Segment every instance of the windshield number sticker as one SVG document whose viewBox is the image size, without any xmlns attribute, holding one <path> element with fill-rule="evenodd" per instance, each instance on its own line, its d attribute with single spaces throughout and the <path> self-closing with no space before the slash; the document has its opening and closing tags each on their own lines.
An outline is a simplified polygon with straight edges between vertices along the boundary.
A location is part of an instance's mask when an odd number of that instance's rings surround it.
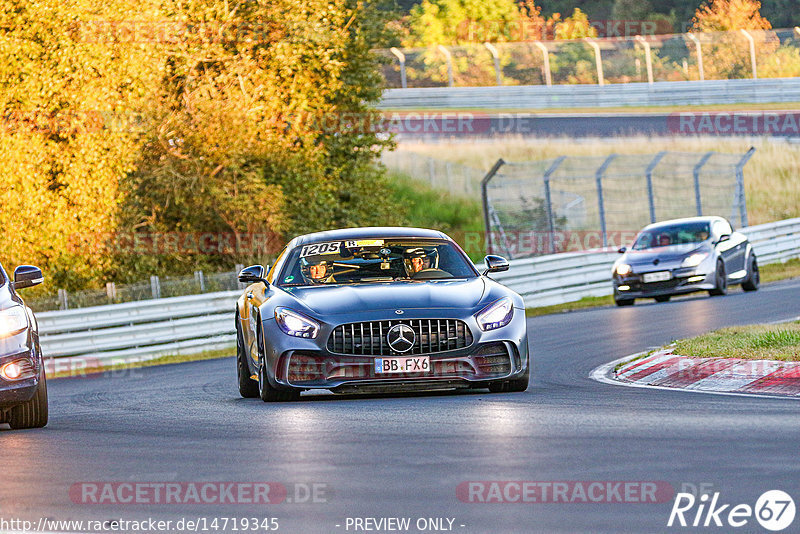
<svg viewBox="0 0 800 534">
<path fill-rule="evenodd" d="M 320 255 L 339 254 L 341 249 L 341 242 L 330 242 L 328 243 L 320 243 L 307 245 L 303 247 L 300 257 L 303 258 L 309 256 Z"/>
</svg>

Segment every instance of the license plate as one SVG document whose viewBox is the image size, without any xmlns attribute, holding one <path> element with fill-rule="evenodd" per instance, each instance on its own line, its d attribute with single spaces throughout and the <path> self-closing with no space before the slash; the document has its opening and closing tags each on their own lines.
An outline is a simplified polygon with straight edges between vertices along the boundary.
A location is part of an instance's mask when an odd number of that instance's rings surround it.
<svg viewBox="0 0 800 534">
<path fill-rule="evenodd" d="M 422 372 L 426 372 L 430 370 L 430 364 L 429 357 L 423 357 L 403 357 L 381 358 L 376 358 L 375 363 L 375 374 L 381 374 L 408 373 Z"/>
<path fill-rule="evenodd" d="M 672 273 L 668 271 L 663 271 L 661 272 L 647 273 L 643 275 L 643 282 L 648 283 L 671 280 L 672 276 Z"/>
</svg>

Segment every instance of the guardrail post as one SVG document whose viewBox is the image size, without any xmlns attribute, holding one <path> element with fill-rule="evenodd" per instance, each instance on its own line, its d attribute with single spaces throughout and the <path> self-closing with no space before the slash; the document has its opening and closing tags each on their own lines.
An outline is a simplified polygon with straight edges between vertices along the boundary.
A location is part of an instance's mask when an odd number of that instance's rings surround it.
<svg viewBox="0 0 800 534">
<path fill-rule="evenodd" d="M 454 87 L 454 80 L 453 67 L 452 56 L 450 52 L 446 47 L 442 45 L 438 45 L 438 49 L 444 55 L 447 62 L 448 82 L 448 87 Z"/>
<path fill-rule="evenodd" d="M 693 172 L 696 207 L 697 216 L 703 216 L 701 195 L 699 175 L 702 168 L 714 153 L 713 151 L 706 153 L 694 167 Z"/>
<path fill-rule="evenodd" d="M 150 277 L 150 280 L 152 296 L 156 300 L 161 297 L 161 293 L 160 280 L 158 276 L 154 275 Z"/>
<path fill-rule="evenodd" d="M 66 289 L 58 289 L 59 309 L 64 310 L 69 309 L 68 304 L 68 295 Z"/>
<path fill-rule="evenodd" d="M 737 164 L 736 167 L 737 193 L 737 197 L 740 219 L 740 224 L 743 228 L 749 226 L 746 206 L 746 199 L 744 186 L 743 169 L 746 164 L 755 152 L 755 147 L 751 147 L 743 156 Z"/>
<path fill-rule="evenodd" d="M 651 48 L 649 43 L 643 36 L 639 35 L 634 38 L 641 43 L 645 50 L 646 58 L 646 65 L 648 81 L 648 84 L 652 85 L 654 83 L 653 76 L 653 71 L 651 53 Z"/>
<path fill-rule="evenodd" d="M 596 184 L 598 199 L 598 205 L 601 228 L 603 240 L 603 246 L 605 249 L 608 245 L 607 231 L 605 214 L 603 194 L 602 179 L 603 175 L 612 161 L 616 158 L 616 154 L 610 154 L 596 172 Z"/>
<path fill-rule="evenodd" d="M 493 245 L 491 236 L 490 209 L 488 194 L 488 183 L 505 163 L 505 162 L 501 157 L 484 177 L 481 182 L 481 192 L 485 231 L 486 233 L 485 238 L 486 250 L 487 254 L 493 254 Z"/>
<path fill-rule="evenodd" d="M 600 48 L 597 42 L 591 38 L 585 36 L 584 40 L 593 48 L 595 57 L 596 67 L 598 79 L 598 85 L 603 86 L 604 84 L 604 76 L 602 64 L 602 60 Z"/>
<path fill-rule="evenodd" d="M 651 223 L 656 223 L 656 214 L 654 200 L 654 194 L 652 178 L 652 174 L 656 167 L 667 152 L 663 151 L 657 154 L 649 164 L 646 170 L 646 178 L 648 194 L 650 219 Z"/>
<path fill-rule="evenodd" d="M 543 176 L 544 181 L 545 199 L 548 221 L 549 245 L 550 253 L 552 254 L 556 253 L 555 244 L 555 229 L 554 214 L 552 206 L 550 183 L 550 177 L 557 169 L 566 158 L 566 156 L 559 156 L 545 172 Z"/>
<path fill-rule="evenodd" d="M 200 288 L 201 293 L 205 293 L 206 290 L 205 285 L 205 281 L 204 274 L 202 270 L 198 270 L 200 271 L 195 271 L 194 275 L 195 279 L 198 284 Z"/>
<path fill-rule="evenodd" d="M 112 301 L 116 300 L 117 296 L 116 286 L 114 282 L 107 282 L 106 285 L 106 289 L 107 295 L 109 300 Z"/>
<path fill-rule="evenodd" d="M 543 67 L 546 86 L 552 86 L 552 80 L 550 64 L 549 57 L 549 52 L 546 46 L 542 43 L 538 41 L 534 41 L 533 44 L 539 48 L 542 52 L 543 56 Z"/>
<path fill-rule="evenodd" d="M 401 80 L 401 86 L 403 89 L 407 88 L 406 60 L 405 56 L 400 50 L 395 47 L 390 48 L 391 53 L 396 56 L 400 64 Z"/>
<path fill-rule="evenodd" d="M 435 177 L 435 162 L 433 158 L 428 158 L 429 181 L 431 185 L 434 185 Z"/>
<path fill-rule="evenodd" d="M 491 54 L 493 58 L 496 75 L 496 83 L 499 87 L 503 85 L 502 80 L 502 75 L 500 61 L 499 53 L 495 46 L 489 42 L 485 42 L 484 44 Z"/>
<path fill-rule="evenodd" d="M 704 70 L 702 54 L 702 49 L 701 44 L 697 37 L 693 33 L 689 32 L 687 34 L 689 38 L 693 41 L 695 45 L 698 64 L 699 78 L 700 81 L 704 81 Z"/>
<path fill-rule="evenodd" d="M 756 55 L 755 48 L 755 44 L 753 36 L 745 29 L 740 29 L 741 33 L 748 39 L 749 43 L 750 57 L 752 73 L 752 79 L 758 79 L 757 72 Z"/>
</svg>

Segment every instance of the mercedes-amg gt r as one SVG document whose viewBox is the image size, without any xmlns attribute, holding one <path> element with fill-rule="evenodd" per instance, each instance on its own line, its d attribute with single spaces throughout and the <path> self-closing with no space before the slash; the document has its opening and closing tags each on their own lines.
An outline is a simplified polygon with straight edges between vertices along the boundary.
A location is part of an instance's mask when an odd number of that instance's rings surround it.
<svg viewBox="0 0 800 534">
<path fill-rule="evenodd" d="M 248 284 L 236 307 L 238 389 L 243 397 L 259 397 L 265 401 L 295 401 L 303 390 L 326 389 L 341 393 L 488 388 L 491 392 L 524 391 L 528 386 L 530 370 L 524 301 L 518 294 L 489 278 L 486 274 L 508 270 L 509 262 L 498 256 L 486 256 L 486 272 L 479 272 L 461 248 L 446 235 L 438 231 L 408 228 L 358 228 L 323 232 L 297 237 L 287 244 L 269 271 L 259 264 L 242 270 L 238 280 Z"/>
</svg>

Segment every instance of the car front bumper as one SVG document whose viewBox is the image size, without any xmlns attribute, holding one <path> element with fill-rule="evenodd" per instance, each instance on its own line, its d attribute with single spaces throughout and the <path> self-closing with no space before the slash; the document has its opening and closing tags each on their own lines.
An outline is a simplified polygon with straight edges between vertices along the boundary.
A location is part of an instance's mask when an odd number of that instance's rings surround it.
<svg viewBox="0 0 800 534">
<path fill-rule="evenodd" d="M 686 294 L 699 291 L 713 290 L 716 286 L 716 274 L 714 270 L 691 268 L 678 268 L 669 270 L 672 276 L 670 280 L 647 283 L 643 281 L 643 275 L 648 273 L 638 273 L 622 276 L 614 274 L 613 283 L 615 297 L 619 299 L 650 298 L 658 296 Z"/>
<path fill-rule="evenodd" d="M 463 348 L 426 354 L 393 354 L 379 355 L 337 354 L 328 350 L 328 338 L 337 324 L 324 324 L 317 339 L 294 338 L 283 333 L 272 319 L 263 321 L 266 357 L 269 369 L 268 378 L 272 386 L 279 389 L 328 389 L 337 392 L 376 392 L 425 390 L 484 387 L 490 383 L 518 378 L 525 374 L 530 364 L 529 359 L 525 310 L 515 309 L 514 317 L 508 325 L 488 332 L 481 331 L 473 317 L 448 317 L 465 322 L 473 335 L 472 343 Z M 375 359 L 393 357 L 428 357 L 431 368 L 425 372 L 394 374 L 380 374 L 375 371 Z M 434 311 L 427 311 L 406 320 L 446 319 Z M 397 320 L 397 316 L 377 317 L 372 313 L 363 317 L 366 321 Z M 360 321 L 348 315 L 347 324 Z"/>
</svg>

